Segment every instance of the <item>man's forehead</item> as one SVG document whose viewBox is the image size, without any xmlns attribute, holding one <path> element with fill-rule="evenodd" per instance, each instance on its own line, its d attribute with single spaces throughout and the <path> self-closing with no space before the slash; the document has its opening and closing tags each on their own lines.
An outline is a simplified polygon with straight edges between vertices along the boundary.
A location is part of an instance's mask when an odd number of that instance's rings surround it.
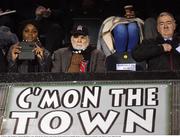
<svg viewBox="0 0 180 137">
<path fill-rule="evenodd" d="M 161 21 L 166 20 L 164 21 L 168 20 L 172 21 L 174 19 L 172 17 L 168 15 L 163 15 L 165 16 L 161 16 L 157 19 Z"/>
<path fill-rule="evenodd" d="M 159 17 L 157 21 L 159 23 L 169 23 L 167 22 L 172 23 L 174 22 L 174 21 L 172 17 L 170 16 L 161 16 L 163 17 Z"/>
</svg>

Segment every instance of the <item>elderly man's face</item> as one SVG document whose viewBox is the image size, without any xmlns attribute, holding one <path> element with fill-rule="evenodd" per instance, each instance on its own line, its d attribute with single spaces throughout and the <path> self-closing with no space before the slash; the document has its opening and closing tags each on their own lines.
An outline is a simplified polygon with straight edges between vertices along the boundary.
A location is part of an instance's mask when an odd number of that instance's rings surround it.
<svg viewBox="0 0 180 137">
<path fill-rule="evenodd" d="M 163 36 L 161 37 L 168 38 L 172 37 L 176 28 L 176 25 L 174 19 L 170 16 L 166 15 L 166 16 L 159 17 L 157 21 L 157 28 L 158 32 Z"/>
<path fill-rule="evenodd" d="M 89 44 L 89 37 L 88 36 L 80 35 L 74 35 L 76 36 L 71 36 L 71 41 L 73 48 L 79 50 L 83 50 L 87 48 Z"/>
</svg>

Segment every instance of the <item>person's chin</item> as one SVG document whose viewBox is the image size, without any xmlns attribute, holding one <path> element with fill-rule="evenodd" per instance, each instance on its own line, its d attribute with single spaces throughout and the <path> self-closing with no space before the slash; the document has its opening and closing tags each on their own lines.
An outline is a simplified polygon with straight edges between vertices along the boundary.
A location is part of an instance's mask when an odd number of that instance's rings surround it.
<svg viewBox="0 0 180 137">
<path fill-rule="evenodd" d="M 77 50 L 82 50 L 84 48 L 81 46 L 74 46 L 73 48 Z"/>
</svg>

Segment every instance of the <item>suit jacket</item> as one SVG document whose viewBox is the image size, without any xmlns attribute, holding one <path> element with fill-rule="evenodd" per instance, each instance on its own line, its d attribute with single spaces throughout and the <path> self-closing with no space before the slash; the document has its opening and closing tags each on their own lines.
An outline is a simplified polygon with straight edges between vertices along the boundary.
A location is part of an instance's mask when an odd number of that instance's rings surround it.
<svg viewBox="0 0 180 137">
<path fill-rule="evenodd" d="M 50 71 L 55 72 L 67 72 L 70 65 L 72 54 L 72 50 L 68 47 L 64 48 L 62 48 L 55 51 L 53 57 L 53 63 L 52 70 Z M 88 73 L 89 72 L 99 72 L 97 73 L 105 72 L 105 55 L 103 53 L 96 49 L 93 50 L 92 50 L 90 54 L 91 58 L 89 64 L 88 63 L 89 67 Z"/>
<path fill-rule="evenodd" d="M 145 40 L 132 51 L 132 55 L 135 60 L 138 61 L 147 61 L 148 66 L 148 70 L 168 70 L 180 70 L 180 52 L 178 52 L 176 48 L 180 46 L 180 41 L 178 37 L 174 36 L 173 39 L 170 44 L 172 45 L 172 49 L 171 52 L 165 52 L 162 45 L 164 43 L 168 43 L 160 36 L 155 39 L 153 39 Z"/>
</svg>

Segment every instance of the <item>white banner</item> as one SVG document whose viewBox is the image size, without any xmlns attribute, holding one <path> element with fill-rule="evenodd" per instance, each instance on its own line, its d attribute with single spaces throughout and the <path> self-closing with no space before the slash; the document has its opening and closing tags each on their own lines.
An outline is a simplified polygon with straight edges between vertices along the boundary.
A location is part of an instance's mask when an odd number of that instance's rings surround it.
<svg viewBox="0 0 180 137">
<path fill-rule="evenodd" d="M 170 96 L 171 86 L 167 84 L 124 84 L 107 82 L 103 84 L 103 82 L 92 83 L 92 82 L 87 83 L 81 82 L 69 85 L 67 81 L 67 83 L 48 84 L 48 87 L 44 84 L 29 84 L 13 86 L 9 92 L 9 95 L 7 101 L 5 117 L 4 116 L 1 134 L 4 135 L 138 135 L 146 135 L 144 134 L 153 135 L 165 135 L 169 134 L 170 112 Z"/>
</svg>

